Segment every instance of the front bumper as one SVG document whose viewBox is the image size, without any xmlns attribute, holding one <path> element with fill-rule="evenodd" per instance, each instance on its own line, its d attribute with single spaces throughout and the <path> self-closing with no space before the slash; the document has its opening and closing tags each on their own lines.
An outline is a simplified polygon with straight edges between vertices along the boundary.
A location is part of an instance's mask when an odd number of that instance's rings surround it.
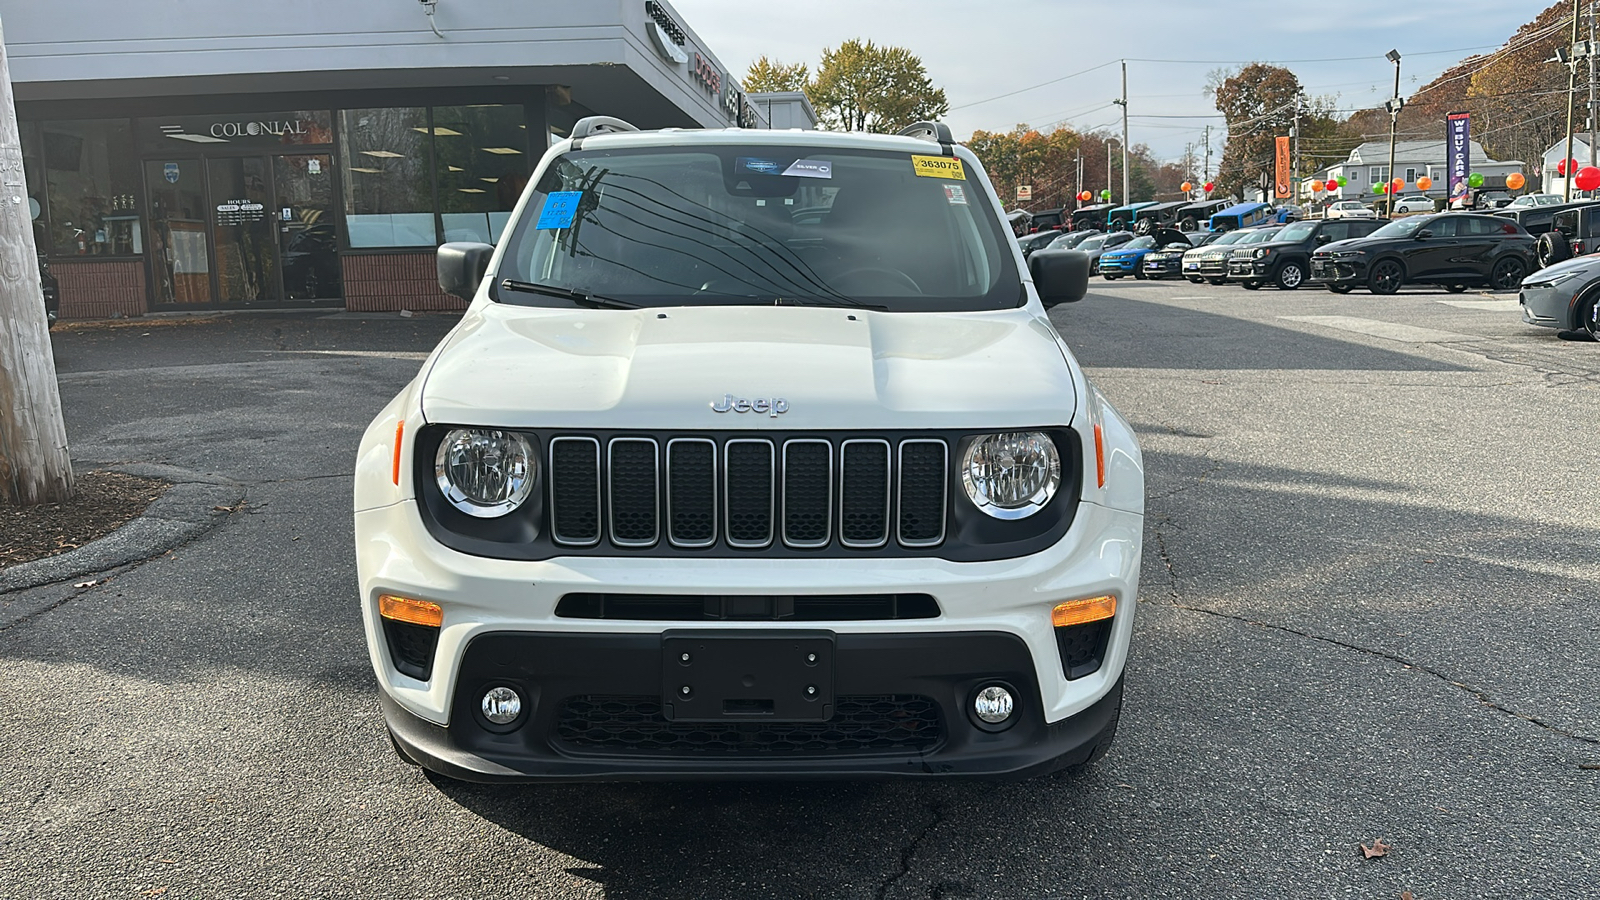
<svg viewBox="0 0 1600 900">
<path fill-rule="evenodd" d="M 1204 258 L 1200 260 L 1196 274 L 1205 277 L 1212 278 L 1227 277 L 1229 260 L 1225 257 L 1218 258 Z"/>
<path fill-rule="evenodd" d="M 1092 706 L 1065 721 L 1045 723 L 1026 643 L 1001 633 L 836 635 L 830 694 L 839 711 L 827 722 L 766 722 L 750 717 L 712 722 L 670 721 L 664 717 L 662 639 L 647 635 L 585 635 L 497 632 L 480 635 L 468 648 L 454 701 L 450 728 L 416 717 L 385 695 L 384 712 L 396 744 L 412 761 L 452 778 L 469 781 L 568 781 L 967 776 L 1028 777 L 1086 761 L 1113 728 L 1123 694 L 1120 677 Z M 967 715 L 974 693 L 996 681 L 1012 689 L 1018 702 L 1008 727 L 998 732 Z M 509 727 L 495 727 L 475 713 L 484 690 L 506 685 L 530 699 L 532 708 Z"/>
<path fill-rule="evenodd" d="M 1355 258 L 1334 259 L 1314 257 L 1311 264 L 1310 282 L 1324 284 L 1347 285 L 1359 285 L 1365 282 L 1367 265 L 1365 259 Z"/>
<path fill-rule="evenodd" d="M 1270 268 L 1270 262 L 1247 257 L 1246 259 L 1230 259 L 1228 265 L 1228 274 L 1230 278 L 1242 280 L 1260 280 L 1265 279 Z"/>
<path fill-rule="evenodd" d="M 960 704 L 948 698 L 980 673 L 1015 680 L 1039 729 L 1078 733 L 1067 724 L 1106 699 L 1120 680 L 1133 628 L 1143 522 L 1141 515 L 1084 501 L 1063 539 L 1044 551 L 1012 559 L 958 564 L 941 558 L 719 559 L 609 556 L 520 561 L 483 558 L 448 549 L 431 539 L 412 500 L 356 513 L 357 561 L 369 653 L 397 739 L 414 744 L 419 762 L 431 756 L 467 770 L 472 751 L 448 736 L 459 724 L 458 690 L 473 687 L 473 654 L 480 638 L 509 634 L 539 636 L 543 639 L 640 641 L 658 661 L 663 633 L 688 627 L 735 634 L 750 628 L 829 632 L 843 651 L 859 643 L 885 640 L 957 641 L 956 664 L 925 654 L 915 657 L 925 669 L 900 672 L 900 677 L 945 684 L 918 695 L 938 697 L 946 721 L 956 722 Z M 604 619 L 557 616 L 557 606 L 568 593 L 744 597 L 919 594 L 934 598 L 938 614 L 924 618 L 760 622 Z M 376 608 L 381 593 L 439 603 L 444 612 L 426 681 L 403 674 L 397 669 Z M 1068 679 L 1050 612 L 1060 602 L 1102 595 L 1115 595 L 1118 604 L 1097 670 Z M 809 762 L 780 761 L 775 768 L 742 758 L 711 761 L 695 771 L 778 773 L 855 772 L 885 774 L 910 770 L 906 760 L 853 760 L 817 768 Z M 485 762 L 484 777 L 605 777 L 617 764 L 555 765 L 563 753 L 524 758 L 520 768 Z M 1002 636 L 1022 653 L 968 670 L 968 642 L 987 635 Z M 1002 772 L 1034 765 L 1008 750 L 986 763 L 986 755 L 952 765 L 951 773 Z M 860 679 L 850 690 L 879 695 L 902 689 L 890 679 Z M 661 768 L 649 762 L 625 771 L 673 778 L 686 770 L 676 764 Z M 627 688 L 639 695 L 660 695 L 660 666 L 653 663 L 656 681 Z M 1043 759 L 1074 753 L 1074 739 L 1041 751 Z M 541 703 L 564 701 L 541 690 Z M 952 743 L 942 752 L 965 753 Z M 606 691 L 582 686 L 583 695 Z"/>
<path fill-rule="evenodd" d="M 1169 275 L 1182 275 L 1181 257 L 1158 257 L 1146 256 L 1142 266 L 1144 273 L 1149 277 L 1159 278 Z"/>
<path fill-rule="evenodd" d="M 1582 323 L 1576 322 L 1572 307 L 1575 293 L 1555 287 L 1523 286 L 1519 292 L 1519 304 L 1523 321 L 1528 324 L 1561 329 L 1582 327 Z"/>
<path fill-rule="evenodd" d="M 1101 274 L 1134 274 L 1138 268 L 1138 258 L 1112 258 L 1102 257 L 1099 262 L 1098 269 Z"/>
</svg>

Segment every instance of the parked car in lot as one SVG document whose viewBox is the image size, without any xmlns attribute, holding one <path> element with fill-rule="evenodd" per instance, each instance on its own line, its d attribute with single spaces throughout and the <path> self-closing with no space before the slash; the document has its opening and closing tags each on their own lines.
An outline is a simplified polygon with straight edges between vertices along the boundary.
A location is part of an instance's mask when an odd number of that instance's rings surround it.
<svg viewBox="0 0 1600 900">
<path fill-rule="evenodd" d="M 1510 209 L 1518 209 L 1530 207 L 1557 206 L 1563 205 L 1568 202 L 1562 195 L 1550 193 L 1534 193 L 1520 196 L 1512 200 L 1505 208 Z"/>
<path fill-rule="evenodd" d="M 1581 256 L 1600 250 L 1600 201 L 1554 207 L 1549 230 L 1539 235 L 1536 252 L 1538 265 L 1540 269 L 1574 257 Z"/>
<path fill-rule="evenodd" d="M 1061 236 L 1064 232 L 1054 231 L 1042 231 L 1017 238 L 1017 243 L 1022 250 L 1025 258 L 1029 257 L 1034 251 L 1045 247 Z"/>
<path fill-rule="evenodd" d="M 1252 243 L 1242 241 L 1229 257 L 1228 278 L 1251 290 L 1260 288 L 1263 284 L 1272 283 L 1285 290 L 1296 290 L 1309 278 L 1311 255 L 1320 245 L 1369 235 L 1383 224 L 1373 219 L 1302 220 L 1288 225 L 1269 240 Z"/>
<path fill-rule="evenodd" d="M 1109 211 L 1104 226 L 1109 232 L 1131 231 L 1135 215 L 1138 211 L 1159 205 L 1153 201 L 1143 201 L 1114 208 Z"/>
<path fill-rule="evenodd" d="M 1398 198 L 1395 202 L 1393 213 L 1398 214 L 1409 214 L 1428 213 L 1437 211 L 1437 206 L 1434 200 L 1424 195 L 1412 195 Z"/>
<path fill-rule="evenodd" d="M 1530 276 L 1523 281 L 1519 293 L 1519 303 L 1524 323 L 1566 330 L 1585 331 L 1593 339 L 1600 340 L 1600 255 L 1591 255 L 1557 263 Z"/>
<path fill-rule="evenodd" d="M 1274 212 L 1273 208 L 1265 203 L 1251 202 L 1243 202 L 1229 207 L 1212 215 L 1210 219 L 1210 229 L 1215 230 L 1228 231 L 1268 224 L 1273 220 Z"/>
<path fill-rule="evenodd" d="M 1183 234 L 1185 243 L 1174 243 L 1160 249 L 1150 251 L 1144 257 L 1142 268 L 1145 278 L 1159 280 L 1169 276 L 1182 277 L 1182 258 L 1193 249 L 1205 246 L 1223 237 L 1225 232 L 1191 231 Z"/>
<path fill-rule="evenodd" d="M 1325 214 L 1325 218 L 1377 218 L 1377 213 L 1372 209 L 1359 201 L 1351 200 L 1344 200 L 1330 204 Z"/>
<path fill-rule="evenodd" d="M 1069 219 L 1070 229 L 1074 231 L 1091 230 L 1104 230 L 1107 218 L 1107 213 L 1114 208 L 1115 204 L 1099 204 L 1083 207 L 1071 212 Z"/>
<path fill-rule="evenodd" d="M 1495 290 L 1514 290 L 1534 267 L 1534 238 L 1514 222 L 1495 216 L 1473 213 L 1442 213 L 1394 220 L 1367 236 L 1330 244 L 1316 251 L 1312 258 L 1312 279 L 1338 293 L 1346 293 L 1356 287 L 1365 287 L 1374 294 L 1394 294 L 1405 284 L 1435 284 L 1457 293 L 1473 285 L 1486 285 Z"/>
<path fill-rule="evenodd" d="M 59 284 L 57 280 L 50 272 L 47 258 L 43 255 L 38 255 L 38 262 L 44 306 L 46 313 L 48 326 L 53 326 L 57 321 L 59 314 Z"/>
<path fill-rule="evenodd" d="M 1178 209 L 1175 215 L 1175 227 L 1184 232 L 1205 231 L 1212 230 L 1208 223 L 1212 215 L 1231 206 L 1233 202 L 1226 200 L 1210 200 L 1188 204 Z"/>
<path fill-rule="evenodd" d="M 1182 274 L 1189 281 L 1196 284 L 1203 283 L 1207 277 L 1204 272 L 1220 269 L 1224 274 L 1226 270 L 1226 262 L 1234 244 L 1248 236 L 1250 231 L 1238 231 L 1218 232 L 1218 237 L 1204 246 L 1188 251 L 1182 257 Z"/>
<path fill-rule="evenodd" d="M 1107 280 L 1115 280 L 1126 275 L 1131 275 L 1139 279 L 1144 279 L 1143 263 L 1145 256 L 1151 251 L 1179 245 L 1186 248 L 1192 246 L 1182 232 L 1167 227 L 1146 235 L 1142 235 L 1116 249 L 1103 252 L 1098 261 L 1098 271 Z"/>
<path fill-rule="evenodd" d="M 1086 231 L 1066 232 L 1060 234 L 1047 245 L 1046 249 L 1075 249 L 1088 238 L 1100 235 L 1105 233 L 1097 230 L 1090 230 Z"/>
<path fill-rule="evenodd" d="M 1159 203 L 1136 210 L 1134 214 L 1132 230 L 1138 234 L 1150 234 L 1161 228 L 1176 228 L 1176 213 L 1187 205 L 1186 201 L 1171 202 Z"/>
<path fill-rule="evenodd" d="M 1135 434 L 1043 320 L 1048 307 L 1082 298 L 1089 280 L 1080 251 L 1037 250 L 1024 274 L 977 158 L 941 124 L 922 123 L 901 136 L 813 131 L 639 130 L 612 118 L 586 117 L 541 157 L 498 245 L 446 242 L 436 253 L 440 288 L 470 305 L 415 379 L 379 411 L 360 441 L 353 480 L 357 601 L 384 721 L 400 758 L 450 778 L 491 782 L 1027 776 L 1084 764 L 1105 755 L 1116 729 L 1137 607 L 1145 474 Z M 784 227 L 797 209 L 818 205 L 827 191 L 831 211 L 803 234 Z M 782 174 L 819 157 L 831 167 L 829 180 Z"/>
<path fill-rule="evenodd" d="M 1217 286 L 1227 282 L 1227 273 L 1235 255 L 1251 253 L 1254 244 L 1270 241 L 1284 227 L 1275 225 L 1245 229 L 1245 234 L 1227 249 L 1227 253 L 1217 258 L 1205 255 L 1200 261 L 1200 274 L 1205 275 L 1205 279 Z"/>
<path fill-rule="evenodd" d="M 1091 272 L 1096 271 L 1100 257 L 1105 251 L 1115 249 L 1133 240 L 1135 236 L 1130 232 L 1113 232 L 1089 237 L 1073 249 L 1087 254 Z"/>
<path fill-rule="evenodd" d="M 1053 208 L 1030 213 L 1032 230 L 1040 232 L 1049 231 L 1058 231 L 1064 227 L 1064 208 Z"/>
</svg>

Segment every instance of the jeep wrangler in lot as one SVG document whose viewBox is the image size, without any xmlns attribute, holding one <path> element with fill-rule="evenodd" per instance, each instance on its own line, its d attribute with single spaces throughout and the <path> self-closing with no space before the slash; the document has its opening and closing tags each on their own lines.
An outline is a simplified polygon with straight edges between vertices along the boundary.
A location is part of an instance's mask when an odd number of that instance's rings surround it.
<svg viewBox="0 0 1600 900">
<path fill-rule="evenodd" d="M 464 317 L 363 435 L 355 480 L 355 545 L 366 638 L 391 739 L 402 758 L 452 778 L 476 781 L 1034 775 L 1104 755 L 1116 730 L 1136 605 L 1144 502 L 1143 462 L 1132 429 L 1093 385 L 1045 316 L 1047 307 L 1083 297 L 1089 269 L 1080 251 L 1040 250 L 1025 264 L 979 161 L 939 123 L 922 123 L 899 136 L 743 130 L 641 132 L 615 119 L 587 118 L 542 158 L 498 246 L 447 243 L 437 254 L 441 287 L 471 301 Z"/>
</svg>

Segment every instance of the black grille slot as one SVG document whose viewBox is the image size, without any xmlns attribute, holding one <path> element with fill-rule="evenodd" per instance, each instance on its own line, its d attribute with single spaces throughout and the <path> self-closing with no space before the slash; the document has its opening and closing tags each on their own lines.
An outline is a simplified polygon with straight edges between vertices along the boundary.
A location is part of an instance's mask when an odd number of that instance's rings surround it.
<svg viewBox="0 0 1600 900">
<path fill-rule="evenodd" d="M 835 697 L 835 716 L 826 723 L 729 722 L 725 723 L 675 723 L 664 718 L 659 698 L 645 695 L 585 695 L 566 698 L 559 707 L 554 740 L 571 752 L 600 755 L 739 756 L 751 757 L 830 756 L 927 752 L 942 742 L 943 728 L 938 706 L 929 698 L 912 695 L 859 695 Z"/>
<path fill-rule="evenodd" d="M 1075 679 L 1094 673 L 1101 666 L 1107 642 L 1115 617 L 1089 623 L 1055 628 L 1055 633 L 1062 662 L 1064 675 L 1069 679 Z"/>
<path fill-rule="evenodd" d="M 392 664 L 399 672 L 422 681 L 428 681 L 431 677 L 431 669 L 434 659 L 439 632 L 439 628 L 384 618 L 382 624 Z"/>
<path fill-rule="evenodd" d="M 829 542 L 832 486 L 832 444 L 821 440 L 793 440 L 784 445 L 783 529 L 785 544 L 796 547 L 823 547 Z"/>
<path fill-rule="evenodd" d="M 774 450 L 771 441 L 740 439 L 729 441 L 726 446 L 726 485 L 725 489 L 728 543 L 736 547 L 764 547 L 771 543 L 773 527 Z"/>
<path fill-rule="evenodd" d="M 669 530 L 669 538 L 675 545 L 688 547 L 709 546 L 716 541 L 716 490 L 715 443 L 704 439 L 678 439 L 669 442 L 667 451 Z"/>
<path fill-rule="evenodd" d="M 940 543 L 944 536 L 948 476 L 946 446 L 942 441 L 924 440 L 909 440 L 900 444 L 898 533 L 900 542 L 908 546 L 931 546 Z"/>
<path fill-rule="evenodd" d="M 561 543 L 584 545 L 598 542 L 600 534 L 599 442 L 591 438 L 556 438 L 551 443 L 552 529 L 555 540 Z"/>
<path fill-rule="evenodd" d="M 874 440 L 854 440 L 843 443 L 841 472 L 840 531 L 843 544 L 854 547 L 877 547 L 886 543 L 888 536 L 889 469 L 889 447 L 887 442 Z"/>
<path fill-rule="evenodd" d="M 611 508 L 611 535 L 613 542 L 621 546 L 647 547 L 657 541 L 659 527 L 658 510 L 659 506 L 657 446 L 654 440 L 637 438 L 622 438 L 611 441 L 609 480 Z"/>
<path fill-rule="evenodd" d="M 936 618 L 941 612 L 933 596 L 918 594 L 801 596 L 733 595 L 662 595 L 574 593 L 563 596 L 557 605 L 555 615 L 562 618 L 652 621 L 745 620 L 800 621 L 861 621 Z"/>
</svg>

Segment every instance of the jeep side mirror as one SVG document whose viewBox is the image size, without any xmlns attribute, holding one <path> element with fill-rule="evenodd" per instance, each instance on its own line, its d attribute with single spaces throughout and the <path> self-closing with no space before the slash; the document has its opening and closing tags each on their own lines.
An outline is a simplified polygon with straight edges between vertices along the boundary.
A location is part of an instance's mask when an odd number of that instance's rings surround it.
<svg viewBox="0 0 1600 900">
<path fill-rule="evenodd" d="M 1080 301 L 1087 292 L 1090 272 L 1089 254 L 1081 250 L 1058 250 L 1038 251 L 1028 259 L 1029 270 L 1042 304 L 1048 308 L 1064 303 Z"/>
<path fill-rule="evenodd" d="M 1319 233 L 1316 238 L 1316 243 L 1321 244 L 1328 243 L 1332 240 L 1331 236 L 1325 233 Z"/>
<path fill-rule="evenodd" d="M 473 242 L 449 242 L 438 247 L 436 258 L 437 277 L 440 287 L 446 293 L 468 301 L 472 301 L 485 274 L 494 250 L 492 245 Z"/>
<path fill-rule="evenodd" d="M 1414 235 L 1414 239 L 1419 239 L 1430 238 L 1434 236 L 1431 230 L 1425 228 L 1423 229 L 1419 229 Z"/>
</svg>

